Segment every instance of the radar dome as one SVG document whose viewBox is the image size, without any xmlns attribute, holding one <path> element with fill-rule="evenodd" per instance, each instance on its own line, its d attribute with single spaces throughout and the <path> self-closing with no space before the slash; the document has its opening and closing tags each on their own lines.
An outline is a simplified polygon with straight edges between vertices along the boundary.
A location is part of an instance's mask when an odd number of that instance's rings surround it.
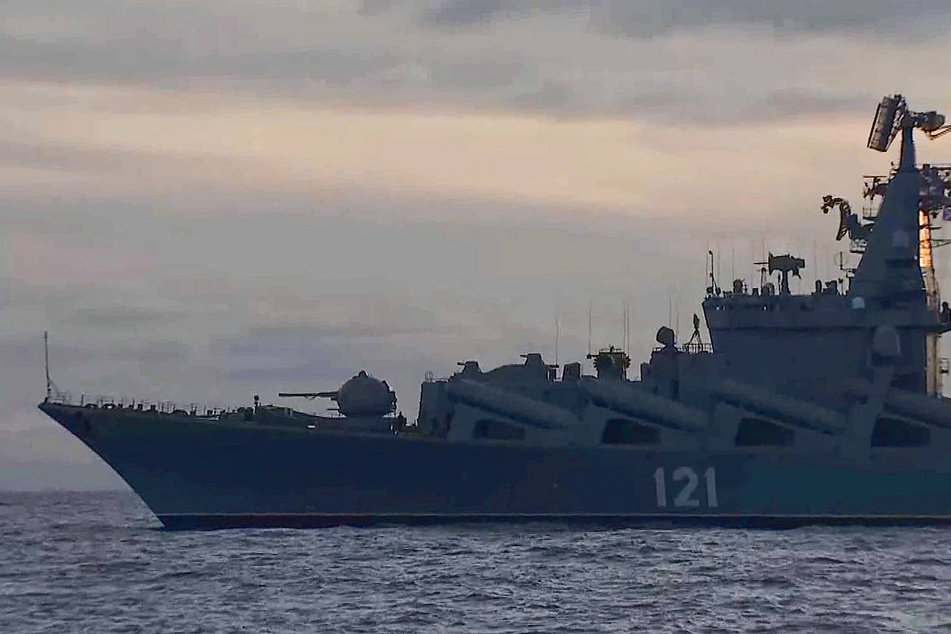
<svg viewBox="0 0 951 634">
<path fill-rule="evenodd" d="M 336 400 L 339 410 L 344 416 L 353 417 L 362 417 L 381 416 L 394 412 L 396 405 L 396 397 L 385 381 L 381 381 L 368 375 L 365 371 L 360 371 L 357 375 L 345 382 L 337 392 Z"/>
<path fill-rule="evenodd" d="M 663 326 L 658 331 L 656 337 L 656 341 L 666 347 L 670 347 L 675 345 L 675 339 L 676 339 L 674 331 L 670 327 Z"/>
</svg>

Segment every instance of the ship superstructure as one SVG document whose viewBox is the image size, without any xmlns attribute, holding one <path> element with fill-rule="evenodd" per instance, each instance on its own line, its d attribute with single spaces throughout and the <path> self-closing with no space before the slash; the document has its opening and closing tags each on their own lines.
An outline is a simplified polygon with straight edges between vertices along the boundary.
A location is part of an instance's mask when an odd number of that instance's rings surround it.
<svg viewBox="0 0 951 634">
<path fill-rule="evenodd" d="M 607 347 L 593 356 L 595 375 L 585 375 L 579 362 L 554 367 L 533 352 L 521 362 L 484 371 L 476 361 L 466 361 L 451 378 L 423 382 L 416 425 L 392 417 L 396 396 L 361 374 L 351 380 L 365 407 L 345 411 L 346 391 L 294 394 L 334 398 L 344 415 L 332 423 L 291 410 L 258 405 L 238 419 L 81 407 L 49 397 L 40 407 L 111 464 L 168 527 L 305 526 L 351 523 L 543 519 L 640 522 L 651 521 L 754 525 L 791 525 L 814 522 L 951 522 L 951 402 L 940 394 L 939 336 L 951 329 L 951 310 L 940 299 L 931 261 L 931 218 L 948 203 L 949 178 L 915 163 L 914 134 L 917 129 L 934 138 L 948 131 L 941 114 L 911 111 L 897 94 L 881 102 L 867 145 L 884 152 L 894 138 L 901 137 L 900 162 L 891 175 L 870 185 L 869 195 L 882 199 L 873 217 L 857 218 L 845 200 L 827 195 L 822 210 L 840 209 L 840 238 L 848 236 L 860 259 L 846 286 L 839 280 L 817 281 L 813 293 L 792 294 L 788 277 L 800 275 L 808 263 L 793 254 L 769 255 L 758 287 L 736 279 L 725 292 L 712 274 L 702 306 L 710 341 L 704 344 L 698 315 L 690 341 L 679 346 L 670 327 L 658 329 L 657 346 L 635 379 L 628 378 L 631 361 L 625 351 Z"/>
</svg>

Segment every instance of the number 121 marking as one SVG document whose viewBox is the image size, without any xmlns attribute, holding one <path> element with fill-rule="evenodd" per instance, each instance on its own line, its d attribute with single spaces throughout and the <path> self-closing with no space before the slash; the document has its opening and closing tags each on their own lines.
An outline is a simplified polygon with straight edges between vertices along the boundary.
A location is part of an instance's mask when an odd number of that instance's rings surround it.
<svg viewBox="0 0 951 634">
<path fill-rule="evenodd" d="M 674 469 L 670 480 L 675 483 L 684 481 L 684 483 L 672 501 L 674 507 L 701 507 L 701 500 L 695 495 L 699 480 L 697 473 L 692 467 L 683 466 Z M 711 466 L 702 473 L 706 491 L 706 507 L 713 508 L 718 506 L 715 468 Z M 666 473 L 664 467 L 658 467 L 654 472 L 657 507 L 668 507 Z"/>
</svg>

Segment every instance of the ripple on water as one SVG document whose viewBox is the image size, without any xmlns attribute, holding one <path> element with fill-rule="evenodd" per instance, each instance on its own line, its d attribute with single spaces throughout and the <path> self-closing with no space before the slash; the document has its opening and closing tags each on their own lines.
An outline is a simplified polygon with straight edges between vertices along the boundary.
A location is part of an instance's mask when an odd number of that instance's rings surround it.
<svg viewBox="0 0 951 634">
<path fill-rule="evenodd" d="M 546 632 L 951 631 L 951 531 L 933 528 L 806 528 L 789 531 L 600 529 L 578 529 L 560 525 L 346 528 L 312 531 L 280 530 L 238 530 L 188 533 L 164 531 L 134 496 L 124 493 L 78 494 L 5 494 L 0 525 L 0 632 L 127 631 L 196 632 Z"/>
</svg>

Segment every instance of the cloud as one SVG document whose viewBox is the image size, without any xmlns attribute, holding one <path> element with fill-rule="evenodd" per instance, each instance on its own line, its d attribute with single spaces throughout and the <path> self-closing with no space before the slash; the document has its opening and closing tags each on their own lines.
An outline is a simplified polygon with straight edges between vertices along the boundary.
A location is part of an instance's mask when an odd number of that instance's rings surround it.
<svg viewBox="0 0 951 634">
<path fill-rule="evenodd" d="M 361 0 L 358 11 L 360 15 L 367 16 L 371 16 L 387 12 L 402 0 Z"/>
<path fill-rule="evenodd" d="M 436 6 L 422 12 L 424 21 L 432 24 L 446 26 L 465 26 L 501 18 L 507 15 L 523 14 L 524 10 L 511 3 L 504 0 L 461 0 L 453 2 L 441 2 Z"/>
<path fill-rule="evenodd" d="M 0 73 L 23 80 L 142 86 L 167 90 L 201 90 L 302 104 L 530 112 L 562 117 L 610 117 L 734 124 L 743 120 L 772 120 L 813 115 L 825 103 L 832 114 L 877 100 L 891 85 L 878 87 L 884 77 L 904 77 L 910 58 L 940 58 L 948 52 L 942 36 L 950 19 L 941 0 L 898 3 L 887 0 L 833 3 L 720 0 L 640 1 L 475 0 L 446 2 L 292 3 L 210 0 L 167 6 L 109 0 L 94 4 L 12 2 L 6 6 L 5 35 L 0 35 Z M 921 78 L 902 80 L 922 96 L 929 81 Z M 782 98 L 788 93 L 819 96 L 812 102 Z"/>
<path fill-rule="evenodd" d="M 54 171 L 83 172 L 100 173 L 104 171 L 116 171 L 122 168 L 124 157 L 116 153 L 98 152 L 90 151 L 84 148 L 72 148 L 50 144 L 41 145 L 19 141 L 0 139 L 0 165 L 10 165 Z"/>
<path fill-rule="evenodd" d="M 879 159 L 862 148 L 868 113 L 852 114 L 861 102 L 841 95 L 784 88 L 772 98 L 744 103 L 735 96 L 700 109 L 709 123 L 690 122 L 684 110 L 694 104 L 671 101 L 667 116 L 683 115 L 679 125 L 660 125 L 649 120 L 566 118 L 496 112 L 422 112 L 399 108 L 349 108 L 262 103 L 233 96 L 208 97 L 202 93 L 101 88 L 101 95 L 82 106 L 60 112 L 59 97 L 68 98 L 69 88 L 50 89 L 48 98 L 16 101 L 16 82 L 0 86 L 21 137 L 7 143 L 6 164 L 50 172 L 47 187 L 10 186 L 0 219 L 17 224 L 28 242 L 43 217 L 51 227 L 77 224 L 58 211 L 63 196 L 78 200 L 83 219 L 96 218 L 99 231 L 50 251 L 49 257 L 88 247 L 91 240 L 118 253 L 136 251 L 145 258 L 155 237 L 148 231 L 119 232 L 115 229 L 137 214 L 188 217 L 218 215 L 220 205 L 229 205 L 228 217 L 267 216 L 275 222 L 309 215 L 386 223 L 390 205 L 405 209 L 416 218 L 453 220 L 477 213 L 485 222 L 510 222 L 515 219 L 494 203 L 512 202 L 525 211 L 545 205 L 556 215 L 578 208 L 596 208 L 640 216 L 681 213 L 701 205 L 727 218 L 758 213 L 750 201 L 754 196 L 784 186 L 789 170 L 806 171 L 817 178 L 850 177 L 841 150 L 867 170 Z M 773 119 L 793 112 L 812 113 L 807 120 L 774 122 L 755 118 L 768 112 Z M 97 271 L 109 262 L 79 253 L 75 259 Z M 96 179 L 56 184 L 65 174 Z M 755 184 L 734 185 L 751 174 L 757 174 Z M 181 232 L 180 244 L 191 244 L 188 232 Z M 218 249 L 223 235 L 205 247 Z M 732 120 L 730 127 L 711 123 Z"/>
<path fill-rule="evenodd" d="M 858 34 L 862 31 L 877 34 L 898 34 L 920 37 L 937 37 L 942 32 L 929 23 L 934 18 L 947 18 L 947 7 L 941 0 L 920 0 L 909 2 L 902 0 L 848 0 L 831 3 L 814 0 L 791 2 L 779 0 L 508 0 L 443 0 L 434 6 L 430 3 L 416 3 L 423 24 L 447 27 L 482 25 L 505 19 L 528 19 L 534 14 L 588 14 L 591 27 L 603 32 L 634 37 L 655 37 L 679 28 L 696 29 L 713 26 L 766 27 L 776 32 L 795 33 L 831 33 Z"/>
</svg>

